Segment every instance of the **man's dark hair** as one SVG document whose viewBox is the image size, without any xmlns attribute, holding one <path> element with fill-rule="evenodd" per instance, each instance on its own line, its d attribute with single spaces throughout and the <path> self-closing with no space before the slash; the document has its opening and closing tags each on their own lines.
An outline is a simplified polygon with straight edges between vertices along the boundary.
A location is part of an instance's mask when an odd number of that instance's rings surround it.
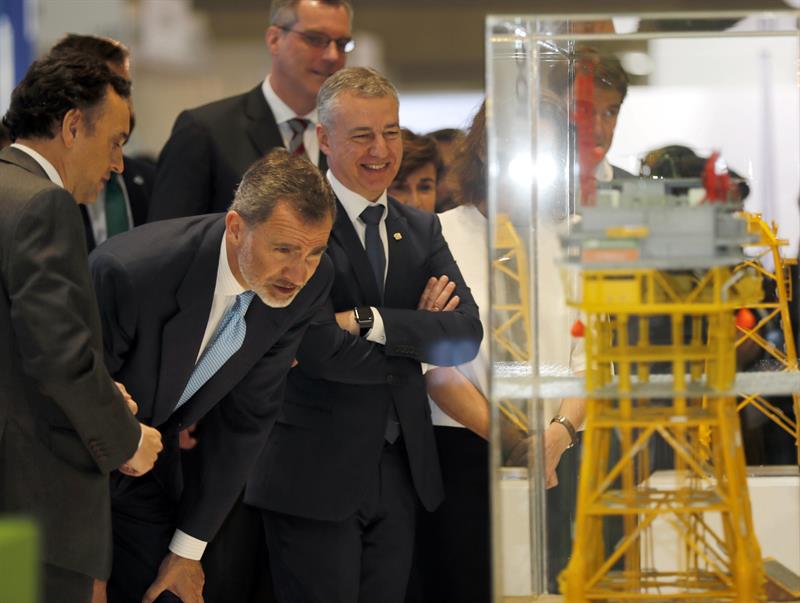
<svg viewBox="0 0 800 603">
<path fill-rule="evenodd" d="M 93 56 L 103 61 L 124 69 L 130 55 L 129 49 L 122 43 L 111 38 L 97 36 L 69 33 L 57 42 L 51 49 L 49 54 L 54 57 L 66 53 L 77 52 Z"/>
<path fill-rule="evenodd" d="M 122 98 L 129 98 L 131 86 L 129 81 L 117 75 L 102 61 L 90 55 L 73 52 L 65 52 L 56 56 L 49 55 L 31 65 L 23 79 L 12 92 L 10 107 L 3 119 L 13 141 L 22 138 L 40 138 L 51 139 L 55 137 L 67 112 L 76 108 L 86 112 L 89 128 L 92 123 L 92 112 L 104 99 L 109 86 Z"/>
<path fill-rule="evenodd" d="M 335 220 L 336 206 L 335 196 L 327 180 L 315 165 L 306 158 L 290 153 L 285 148 L 277 147 L 251 165 L 245 173 L 237 190 L 230 209 L 237 212 L 250 227 L 255 226 L 268 220 L 279 202 L 287 203 L 305 222 L 313 224 L 321 222 L 327 217 Z"/>
</svg>

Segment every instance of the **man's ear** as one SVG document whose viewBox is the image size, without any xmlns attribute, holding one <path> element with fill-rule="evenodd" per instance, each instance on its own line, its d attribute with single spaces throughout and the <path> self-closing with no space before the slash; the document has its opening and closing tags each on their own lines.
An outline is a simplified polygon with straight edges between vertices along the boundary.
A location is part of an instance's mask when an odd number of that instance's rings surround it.
<svg viewBox="0 0 800 603">
<path fill-rule="evenodd" d="M 281 29 L 276 26 L 272 25 L 266 29 L 265 34 L 265 39 L 266 45 L 271 55 L 276 55 L 278 51 L 278 45 L 280 37 L 283 32 Z"/>
<path fill-rule="evenodd" d="M 319 148 L 326 156 L 330 156 L 331 152 L 329 141 L 329 133 L 327 128 L 320 123 L 316 124 L 316 132 L 319 144 Z"/>
<path fill-rule="evenodd" d="M 238 245 L 241 239 L 243 232 L 243 221 L 240 215 L 235 210 L 229 210 L 226 215 L 225 219 L 226 229 L 226 235 L 229 239 L 231 243 Z"/>
<path fill-rule="evenodd" d="M 64 143 L 67 148 L 71 148 L 74 144 L 83 120 L 83 114 L 79 108 L 71 108 L 63 117 L 61 125 L 61 136 Z"/>
</svg>

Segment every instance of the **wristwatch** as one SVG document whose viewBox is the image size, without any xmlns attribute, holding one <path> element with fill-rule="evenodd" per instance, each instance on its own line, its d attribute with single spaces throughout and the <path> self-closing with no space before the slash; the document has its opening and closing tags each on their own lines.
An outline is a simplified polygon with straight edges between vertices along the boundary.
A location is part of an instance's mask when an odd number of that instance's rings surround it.
<svg viewBox="0 0 800 603">
<path fill-rule="evenodd" d="M 354 308 L 354 317 L 360 329 L 360 336 L 364 337 L 373 326 L 374 322 L 374 318 L 371 306 L 359 306 Z"/>
<path fill-rule="evenodd" d="M 570 437 L 570 443 L 567 448 L 572 448 L 577 442 L 577 433 L 575 428 L 571 421 L 566 417 L 562 415 L 557 415 L 551 419 L 550 423 L 558 423 L 562 425 L 567 431 Z"/>
</svg>

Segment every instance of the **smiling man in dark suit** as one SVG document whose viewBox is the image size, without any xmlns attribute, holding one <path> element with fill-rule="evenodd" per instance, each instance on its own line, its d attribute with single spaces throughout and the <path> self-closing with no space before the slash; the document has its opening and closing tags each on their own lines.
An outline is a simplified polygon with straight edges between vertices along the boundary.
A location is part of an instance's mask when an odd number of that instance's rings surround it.
<svg viewBox="0 0 800 603">
<path fill-rule="evenodd" d="M 370 68 L 343 69 L 328 80 L 320 90 L 318 137 L 330 167 L 328 177 L 340 203 L 328 251 L 337 272 L 326 319 L 313 322 L 297 353 L 298 366 L 290 372 L 282 411 L 246 491 L 246 501 L 262 509 L 276 593 L 281 603 L 402 603 L 411 560 L 415 520 L 420 505 L 431 511 L 442 500 L 442 485 L 421 362 L 453 366 L 476 356 L 482 336 L 478 310 L 444 240 L 437 217 L 387 198 L 386 190 L 398 171 L 402 154 L 397 93 L 389 81 Z"/>
<path fill-rule="evenodd" d="M 111 568 L 110 517 L 108 473 L 120 467 L 130 476 L 142 475 L 152 467 L 162 443 L 158 431 L 138 423 L 110 376 L 103 362 L 100 322 L 87 266 L 86 248 L 76 201 L 90 203 L 110 176 L 122 170 L 122 147 L 129 133 L 129 83 L 111 72 L 103 62 L 77 55 L 46 58 L 33 64 L 15 90 L 4 120 L 14 144 L 0 152 L 0 409 L 0 513 L 22 513 L 34 516 L 42 530 L 44 601 L 84 603 L 91 598 L 92 577 L 106 578 Z"/>
<path fill-rule="evenodd" d="M 132 480 L 122 474 L 112 477 L 112 508 L 114 524 L 114 564 L 108 587 L 109 602 L 174 601 L 175 594 L 185 603 L 202 601 L 203 574 L 199 559 L 243 488 L 246 475 L 277 415 L 286 376 L 307 323 L 327 299 L 333 276 L 330 262 L 324 255 L 335 211 L 334 196 L 316 166 L 277 148 L 246 171 L 229 212 L 151 223 L 114 237 L 91 253 L 90 266 L 101 308 L 106 362 L 113 375 L 125 384 L 139 403 L 142 420 L 162 431 L 165 449 L 150 478 Z M 206 427 L 194 453 L 199 455 L 195 471 L 183 473 L 178 442 L 179 430 L 203 417 Z"/>
<path fill-rule="evenodd" d="M 249 165 L 272 148 L 284 147 L 295 153 L 306 156 L 324 171 L 326 164 L 316 141 L 315 128 L 317 120 L 316 95 L 325 79 L 344 66 L 347 52 L 352 50 L 351 30 L 352 8 L 348 0 L 273 0 L 270 25 L 266 32 L 266 43 L 272 59 L 271 73 L 254 90 L 180 113 L 160 156 L 149 221 L 227 210 L 241 175 Z"/>
</svg>

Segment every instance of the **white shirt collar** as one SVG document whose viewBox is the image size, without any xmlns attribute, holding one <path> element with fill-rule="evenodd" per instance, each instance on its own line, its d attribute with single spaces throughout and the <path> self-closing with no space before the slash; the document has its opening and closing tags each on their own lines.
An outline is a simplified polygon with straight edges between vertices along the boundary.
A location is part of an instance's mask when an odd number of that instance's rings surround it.
<svg viewBox="0 0 800 603">
<path fill-rule="evenodd" d="M 27 154 L 39 164 L 45 172 L 48 178 L 55 184 L 63 188 L 64 188 L 63 182 L 58 172 L 52 164 L 42 155 L 33 149 L 24 145 L 17 143 L 9 145 Z"/>
<path fill-rule="evenodd" d="M 384 211 L 381 220 L 385 221 L 388 211 L 387 191 L 383 191 L 380 197 L 375 201 L 371 202 L 362 196 L 345 187 L 333 174 L 331 170 L 327 170 L 327 177 L 334 192 L 344 208 L 351 222 L 356 222 L 359 218 L 360 214 L 364 209 L 377 203 L 383 205 L 387 210 Z"/>
<path fill-rule="evenodd" d="M 266 101 L 270 107 L 277 124 L 281 124 L 298 116 L 283 100 L 278 97 L 271 85 L 270 80 L 270 76 L 267 76 L 262 84 L 262 91 Z M 310 121 L 314 124 L 318 124 L 318 113 L 316 107 L 306 115 L 299 116 Z"/>
<path fill-rule="evenodd" d="M 236 279 L 231 270 L 228 260 L 226 242 L 226 233 L 223 231 L 214 295 L 231 296 L 235 296 L 245 291 Z"/>
</svg>

